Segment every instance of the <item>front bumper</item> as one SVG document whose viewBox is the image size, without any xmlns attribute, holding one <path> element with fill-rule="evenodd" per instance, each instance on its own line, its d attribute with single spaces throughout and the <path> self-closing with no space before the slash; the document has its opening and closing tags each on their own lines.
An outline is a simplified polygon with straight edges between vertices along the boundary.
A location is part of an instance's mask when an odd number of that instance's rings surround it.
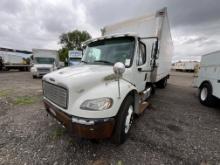
<svg viewBox="0 0 220 165">
<path fill-rule="evenodd" d="M 72 133 L 80 137 L 90 139 L 100 139 L 112 137 L 111 136 L 114 128 L 115 120 L 114 118 L 96 119 L 88 119 L 76 117 L 65 113 L 59 109 L 54 106 L 50 103 L 48 101 L 44 100 L 44 104 L 47 112 L 52 116 L 55 118 L 63 125 Z"/>
<path fill-rule="evenodd" d="M 46 74 L 50 72 L 44 73 L 36 72 L 32 72 L 32 75 L 38 77 L 44 76 Z"/>
</svg>

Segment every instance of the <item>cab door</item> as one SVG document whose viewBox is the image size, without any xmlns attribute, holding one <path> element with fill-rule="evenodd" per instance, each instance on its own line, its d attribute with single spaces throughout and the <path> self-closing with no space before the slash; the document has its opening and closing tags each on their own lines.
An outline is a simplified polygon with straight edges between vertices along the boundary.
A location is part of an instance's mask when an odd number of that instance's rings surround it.
<svg viewBox="0 0 220 165">
<path fill-rule="evenodd" d="M 148 73 L 143 71 L 148 69 L 146 64 L 147 60 L 147 53 L 146 46 L 143 42 L 139 41 L 138 45 L 136 58 L 134 60 L 135 64 L 133 65 L 135 66 L 134 69 L 134 79 L 135 85 L 138 91 L 139 92 L 143 91 L 145 89 Z"/>
<path fill-rule="evenodd" d="M 137 52 L 134 65 L 135 65 L 134 71 L 134 80 L 136 87 L 138 90 L 138 92 L 145 90 L 146 86 L 146 82 L 150 82 L 151 81 L 151 77 L 152 69 L 154 68 L 155 64 L 155 60 L 157 57 L 156 58 L 158 47 L 157 38 L 151 37 L 149 38 L 142 38 L 142 40 L 139 40 L 137 50 Z"/>
</svg>

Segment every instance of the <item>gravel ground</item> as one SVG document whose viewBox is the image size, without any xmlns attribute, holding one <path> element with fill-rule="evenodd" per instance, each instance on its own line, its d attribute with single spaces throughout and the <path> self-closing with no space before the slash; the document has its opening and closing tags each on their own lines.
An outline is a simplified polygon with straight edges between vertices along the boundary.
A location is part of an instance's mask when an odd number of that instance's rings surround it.
<svg viewBox="0 0 220 165">
<path fill-rule="evenodd" d="M 41 100 L 42 92 L 40 79 L 32 79 L 31 74 L 27 72 L 6 72 L 0 74 L 0 164 L 51 164 L 55 165 L 62 164 L 90 164 L 94 165 L 111 164 L 115 165 L 134 164 L 150 164 L 154 165 L 161 164 L 220 164 L 220 112 L 219 107 L 213 108 L 208 108 L 201 105 L 197 98 L 197 90 L 191 87 L 193 78 L 191 73 L 172 72 L 167 89 L 158 89 L 155 95 L 148 101 L 152 104 L 144 113 L 141 117 L 137 118 L 131 130 L 129 138 L 123 145 L 117 146 L 113 145 L 109 140 L 103 140 L 96 143 L 83 139 L 70 136 L 64 128 L 47 115 L 43 108 Z"/>
</svg>

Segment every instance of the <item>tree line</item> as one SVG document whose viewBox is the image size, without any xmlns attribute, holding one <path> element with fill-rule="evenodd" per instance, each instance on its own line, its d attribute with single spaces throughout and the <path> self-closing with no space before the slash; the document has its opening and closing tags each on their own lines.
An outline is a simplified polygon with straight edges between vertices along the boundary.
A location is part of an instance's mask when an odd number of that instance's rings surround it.
<svg viewBox="0 0 220 165">
<path fill-rule="evenodd" d="M 68 51 L 71 50 L 82 50 L 81 45 L 81 43 L 91 38 L 91 36 L 87 31 L 83 31 L 76 30 L 61 34 L 59 38 L 59 44 L 63 47 L 58 51 L 59 55 L 61 61 L 65 62 L 65 61 L 68 57 Z"/>
</svg>

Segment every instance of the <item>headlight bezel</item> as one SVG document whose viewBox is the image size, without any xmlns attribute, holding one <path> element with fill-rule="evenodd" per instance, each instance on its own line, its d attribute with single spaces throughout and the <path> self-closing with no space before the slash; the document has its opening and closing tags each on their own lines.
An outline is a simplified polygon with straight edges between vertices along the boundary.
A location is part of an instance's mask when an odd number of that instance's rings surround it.
<svg viewBox="0 0 220 165">
<path fill-rule="evenodd" d="M 80 105 L 80 109 L 85 110 L 94 111 L 98 111 L 107 110 L 111 108 L 113 104 L 113 99 L 109 97 L 100 97 L 102 98 L 90 99 L 86 100 Z"/>
<path fill-rule="evenodd" d="M 37 68 L 33 66 L 32 68 L 31 66 L 31 72 L 37 72 Z"/>
</svg>

